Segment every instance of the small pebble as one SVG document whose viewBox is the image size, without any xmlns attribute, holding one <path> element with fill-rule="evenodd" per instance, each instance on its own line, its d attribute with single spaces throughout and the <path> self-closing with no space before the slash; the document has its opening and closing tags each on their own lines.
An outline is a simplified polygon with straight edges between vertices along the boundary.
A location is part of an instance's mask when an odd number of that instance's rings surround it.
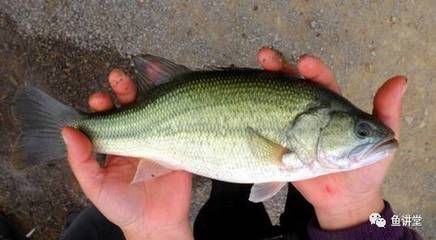
<svg viewBox="0 0 436 240">
<path fill-rule="evenodd" d="M 413 123 L 414 119 L 412 116 L 407 116 L 406 115 L 405 120 L 409 126 L 410 125 Z"/>
<path fill-rule="evenodd" d="M 317 28 L 318 24 L 315 20 L 314 20 L 310 22 L 310 27 L 313 29 Z"/>
</svg>

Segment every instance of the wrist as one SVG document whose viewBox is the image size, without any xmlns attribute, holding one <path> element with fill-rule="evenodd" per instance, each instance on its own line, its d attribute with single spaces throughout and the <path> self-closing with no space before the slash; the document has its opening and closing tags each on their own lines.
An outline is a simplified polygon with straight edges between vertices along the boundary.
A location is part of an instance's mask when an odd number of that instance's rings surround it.
<svg viewBox="0 0 436 240">
<path fill-rule="evenodd" d="M 325 208 L 316 208 L 315 206 L 315 211 L 320 227 L 325 230 L 334 230 L 343 229 L 351 227 L 367 222 L 371 213 L 379 213 L 384 209 L 384 203 L 381 192 L 375 192 L 358 198 L 352 199 L 348 202 L 340 202 L 337 206 Z"/>
<path fill-rule="evenodd" d="M 184 222 L 152 229 L 148 229 L 144 227 L 133 227 L 131 226 L 122 228 L 123 234 L 127 240 L 164 240 L 193 240 L 193 233 L 189 221 L 184 221 Z"/>
</svg>

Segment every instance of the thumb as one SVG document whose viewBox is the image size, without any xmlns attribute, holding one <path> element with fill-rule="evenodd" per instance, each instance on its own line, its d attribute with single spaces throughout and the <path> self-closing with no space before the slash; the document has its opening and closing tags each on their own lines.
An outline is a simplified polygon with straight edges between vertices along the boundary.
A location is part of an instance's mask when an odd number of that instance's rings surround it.
<svg viewBox="0 0 436 240">
<path fill-rule="evenodd" d="M 404 93 L 406 89 L 407 79 L 403 76 L 395 76 L 386 81 L 380 88 L 377 92 L 374 98 L 374 108 L 373 112 L 376 117 L 381 121 L 391 128 L 395 133 L 397 138 L 399 137 L 400 125 L 401 120 L 402 98 Z"/>
<path fill-rule="evenodd" d="M 88 138 L 84 134 L 79 131 L 69 127 L 62 128 L 62 135 L 65 143 L 67 147 L 68 156 L 68 160 L 70 164 L 72 170 L 84 192 L 91 200 L 98 193 L 100 185 L 101 179 L 101 169 L 96 160 L 93 156 L 92 151 L 92 145 Z"/>
</svg>

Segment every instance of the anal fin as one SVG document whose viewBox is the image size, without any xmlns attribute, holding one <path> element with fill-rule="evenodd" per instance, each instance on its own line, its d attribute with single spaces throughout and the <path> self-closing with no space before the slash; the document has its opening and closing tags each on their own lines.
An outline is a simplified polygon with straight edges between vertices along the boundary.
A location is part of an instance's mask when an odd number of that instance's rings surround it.
<svg viewBox="0 0 436 240">
<path fill-rule="evenodd" d="M 145 181 L 147 181 L 172 172 L 174 170 L 165 167 L 155 162 L 145 159 L 140 159 L 137 168 L 135 175 L 131 183 L 135 183 Z"/>
<path fill-rule="evenodd" d="M 101 168 L 106 168 L 108 166 L 108 162 L 107 155 L 102 153 L 94 153 L 96 154 L 95 158 Z"/>
</svg>

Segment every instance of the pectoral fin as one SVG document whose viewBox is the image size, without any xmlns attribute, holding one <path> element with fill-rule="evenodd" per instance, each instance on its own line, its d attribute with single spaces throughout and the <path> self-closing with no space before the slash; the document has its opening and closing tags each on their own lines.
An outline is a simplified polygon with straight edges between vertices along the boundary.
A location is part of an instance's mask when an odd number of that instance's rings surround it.
<svg viewBox="0 0 436 240">
<path fill-rule="evenodd" d="M 281 189 L 286 183 L 287 182 L 272 182 L 268 183 L 264 183 L 254 184 L 251 189 L 249 200 L 253 202 L 262 202 L 270 198 L 279 192 Z"/>
<path fill-rule="evenodd" d="M 249 146 L 253 155 L 256 159 L 275 162 L 282 165 L 282 158 L 285 153 L 288 152 L 288 149 L 262 136 L 250 127 L 247 129 L 249 137 Z"/>
<path fill-rule="evenodd" d="M 290 153 L 285 153 L 282 158 L 282 162 L 285 167 L 283 168 L 291 170 L 300 169 L 308 165 L 300 160 L 295 152 L 288 152 Z"/>
<path fill-rule="evenodd" d="M 173 170 L 162 166 L 155 162 L 148 160 L 144 159 L 140 159 L 137 168 L 136 173 L 131 183 L 135 183 L 139 182 L 146 181 L 153 179 L 171 172 Z"/>
</svg>

